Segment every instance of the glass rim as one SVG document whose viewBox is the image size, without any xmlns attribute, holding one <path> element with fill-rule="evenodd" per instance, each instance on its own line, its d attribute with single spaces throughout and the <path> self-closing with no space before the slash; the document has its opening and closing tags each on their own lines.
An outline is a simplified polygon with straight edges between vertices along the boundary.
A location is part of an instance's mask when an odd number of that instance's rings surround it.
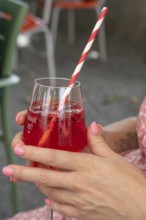
<svg viewBox="0 0 146 220">
<path fill-rule="evenodd" d="M 45 87 L 52 88 L 67 88 L 68 86 L 68 84 L 70 80 L 70 78 L 58 77 L 39 77 L 41 78 L 37 78 L 34 80 L 35 84 Z M 67 84 L 66 86 L 56 86 L 58 85 L 54 86 L 48 85 L 46 83 L 46 85 L 40 82 L 38 82 L 42 80 L 61 80 L 65 82 L 66 80 Z M 81 86 L 81 83 L 79 81 L 75 81 L 75 82 L 72 87 L 73 88 L 75 88 Z"/>
</svg>

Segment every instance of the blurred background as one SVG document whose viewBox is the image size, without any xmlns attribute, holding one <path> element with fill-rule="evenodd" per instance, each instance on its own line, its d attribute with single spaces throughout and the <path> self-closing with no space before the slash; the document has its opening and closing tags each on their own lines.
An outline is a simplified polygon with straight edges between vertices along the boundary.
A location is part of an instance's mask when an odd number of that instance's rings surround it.
<svg viewBox="0 0 146 220">
<path fill-rule="evenodd" d="M 130 116 L 134 116 L 138 114 L 139 107 L 146 93 L 146 48 L 145 44 L 146 28 L 146 24 L 145 20 L 146 14 L 146 1 L 142 0 L 125 0 L 121 1 L 115 0 L 106 1 L 101 3 L 109 8 L 103 27 L 105 28 L 100 37 L 105 37 L 104 42 L 102 38 L 100 49 L 98 35 L 93 45 L 90 53 L 82 69 L 78 79 L 82 84 L 82 88 L 86 117 L 86 125 L 90 124 L 94 120 L 104 125 Z M 22 110 L 27 109 L 32 90 L 34 79 L 40 77 L 45 77 L 55 73 L 57 76 L 70 78 L 76 66 L 82 52 L 86 44 L 97 19 L 97 14 L 95 9 L 83 9 L 74 10 L 75 21 L 75 39 L 72 39 L 73 33 L 73 29 L 71 29 L 71 37 L 68 42 L 67 33 L 67 23 L 69 19 L 67 16 L 67 10 L 60 10 L 58 29 L 55 41 L 53 39 L 54 50 L 48 56 L 54 56 L 54 60 L 55 68 L 52 64 L 52 70 L 48 69 L 48 61 L 46 53 L 46 45 L 43 33 L 39 32 L 30 35 L 29 31 L 21 31 L 17 40 L 17 49 L 14 55 L 13 70 L 20 78 L 20 82 L 10 88 L 10 110 L 9 108 L 10 119 L 11 137 L 23 129 L 15 123 L 15 116 L 17 112 Z M 25 211 L 44 205 L 44 197 L 32 183 L 18 183 L 19 193 L 19 199 L 20 211 Z M 1 196 L 0 219 L 3 220 L 13 215 L 10 192 L 10 184 L 8 179 L 0 173 L 0 194 Z M 27 0 L 29 7 L 29 11 L 34 15 L 42 19 L 44 5 L 44 1 L 39 1 Z M 0 169 L 8 163 L 6 156 L 5 147 L 3 141 L 0 144 Z M 54 37 L 51 27 L 53 16 L 54 5 L 51 10 L 50 17 L 49 24 L 44 24 L 49 27 L 49 34 L 51 31 Z M 25 163 L 25 162 L 15 156 L 16 163 Z M 0 22 L 4 19 L 1 14 Z M 0 11 L 3 11 L 1 6 Z M 106 55 L 104 50 L 106 48 Z"/>
</svg>

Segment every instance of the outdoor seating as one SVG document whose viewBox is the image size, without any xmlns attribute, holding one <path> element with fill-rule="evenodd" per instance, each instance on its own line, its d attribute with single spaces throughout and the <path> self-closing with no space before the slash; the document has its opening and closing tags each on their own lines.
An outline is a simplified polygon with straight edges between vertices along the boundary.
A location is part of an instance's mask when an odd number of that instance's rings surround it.
<svg viewBox="0 0 146 220">
<path fill-rule="evenodd" d="M 52 4 L 52 0 L 50 0 L 45 2 L 45 5 L 43 10 L 43 14 L 42 18 L 37 16 L 32 12 L 28 13 L 22 26 L 21 33 L 23 35 L 25 35 L 30 38 L 36 34 L 43 33 L 45 38 L 44 40 L 45 40 L 46 55 L 47 61 L 48 74 L 49 76 L 54 77 L 56 74 L 56 68 L 55 64 L 54 51 L 52 35 L 51 31 L 48 25 L 50 17 L 51 10 Z M 19 39 L 18 41 L 18 45 L 21 49 L 21 45 L 19 43 Z M 46 12 L 47 9 L 47 14 Z M 21 38 L 21 35 L 20 36 Z"/>
<path fill-rule="evenodd" d="M 10 103 L 11 102 L 10 97 L 10 87 L 15 85 L 15 84 L 19 83 L 20 79 L 18 75 L 17 75 L 12 72 L 12 68 L 16 51 L 16 41 L 26 14 L 28 10 L 28 4 L 25 3 L 21 1 L 13 0 L 4 0 L 1 4 L 1 10 L 6 13 L 8 13 L 11 17 L 11 19 L 9 19 L 1 18 L 1 34 L 3 38 L 0 42 L 1 59 L 0 60 L 0 109 L 1 129 L 0 138 L 4 144 L 4 148 L 6 153 L 7 163 L 14 163 L 14 155 L 11 148 L 11 129 L 10 116 L 11 112 Z M 11 183 L 11 195 L 12 201 L 13 213 L 16 213 L 19 209 L 18 187 L 13 183 Z"/>
<path fill-rule="evenodd" d="M 54 45 L 56 42 L 56 41 L 58 33 L 59 18 L 61 10 L 67 10 L 68 12 L 68 19 L 66 19 L 68 23 L 68 40 L 71 44 L 72 43 L 75 41 L 75 10 L 94 10 L 95 12 L 95 20 L 98 17 L 104 4 L 105 4 L 105 0 L 61 0 L 60 1 L 56 0 L 55 0 L 53 5 L 52 18 L 51 27 L 53 34 Z M 100 30 L 98 38 L 99 50 L 99 56 L 101 61 L 106 61 L 107 59 L 106 42 L 105 35 L 105 31 L 104 24 L 103 24 Z"/>
</svg>

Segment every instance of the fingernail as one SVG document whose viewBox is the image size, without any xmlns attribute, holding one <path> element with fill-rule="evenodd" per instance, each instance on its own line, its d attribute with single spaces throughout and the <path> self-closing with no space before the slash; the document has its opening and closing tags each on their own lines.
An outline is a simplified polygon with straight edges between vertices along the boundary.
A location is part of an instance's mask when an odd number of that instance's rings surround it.
<svg viewBox="0 0 146 220">
<path fill-rule="evenodd" d="M 45 200 L 45 204 L 48 205 L 52 204 L 51 203 L 51 202 L 47 197 Z"/>
<path fill-rule="evenodd" d="M 24 150 L 22 145 L 18 144 L 17 144 L 14 149 L 14 153 L 19 156 L 22 156 L 24 154 Z"/>
<path fill-rule="evenodd" d="M 9 177 L 14 173 L 13 169 L 9 166 L 5 166 L 7 167 L 3 167 L 2 172 L 3 174 Z"/>
<path fill-rule="evenodd" d="M 102 130 L 102 126 L 99 124 L 98 124 L 94 121 L 93 123 L 92 121 L 91 128 L 91 129 L 94 135 L 101 134 L 103 129 Z"/>
<path fill-rule="evenodd" d="M 14 183 L 13 177 L 10 177 L 9 181 L 10 179 L 10 182 Z"/>
<path fill-rule="evenodd" d="M 16 120 L 15 118 L 16 121 L 17 123 L 20 117 L 20 113 L 19 112 L 16 116 Z"/>
</svg>

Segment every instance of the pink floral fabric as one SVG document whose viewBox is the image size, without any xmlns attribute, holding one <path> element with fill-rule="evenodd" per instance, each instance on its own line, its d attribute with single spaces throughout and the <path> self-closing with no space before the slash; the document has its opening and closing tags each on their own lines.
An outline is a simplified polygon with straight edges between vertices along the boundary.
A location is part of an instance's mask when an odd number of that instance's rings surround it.
<svg viewBox="0 0 146 220">
<path fill-rule="evenodd" d="M 141 170 L 146 177 L 146 96 L 144 100 L 141 105 L 137 119 L 137 131 L 139 144 L 139 148 L 122 153 L 121 155 L 127 160 L 131 163 L 133 164 Z M 45 206 L 26 212 L 19 213 L 13 217 L 8 219 L 9 220 L 49 220 L 49 207 L 45 205 Z M 64 218 L 60 215 L 58 213 L 54 213 L 53 220 L 73 220 L 73 218 L 66 217 Z"/>
<path fill-rule="evenodd" d="M 145 176 L 146 176 L 146 96 L 143 101 L 139 110 L 139 113 L 137 119 L 137 133 L 138 137 L 139 147 L 138 149 L 128 151 L 121 154 L 124 158 L 137 167 L 142 171 Z"/>
<path fill-rule="evenodd" d="M 50 220 L 49 214 L 50 210 L 48 206 L 46 205 L 43 206 L 36 209 L 25 212 L 23 212 L 19 213 L 12 217 L 7 219 L 8 220 Z M 73 218 L 67 217 L 63 217 L 59 214 L 55 212 L 54 212 L 53 216 L 53 220 L 73 220 Z"/>
</svg>

